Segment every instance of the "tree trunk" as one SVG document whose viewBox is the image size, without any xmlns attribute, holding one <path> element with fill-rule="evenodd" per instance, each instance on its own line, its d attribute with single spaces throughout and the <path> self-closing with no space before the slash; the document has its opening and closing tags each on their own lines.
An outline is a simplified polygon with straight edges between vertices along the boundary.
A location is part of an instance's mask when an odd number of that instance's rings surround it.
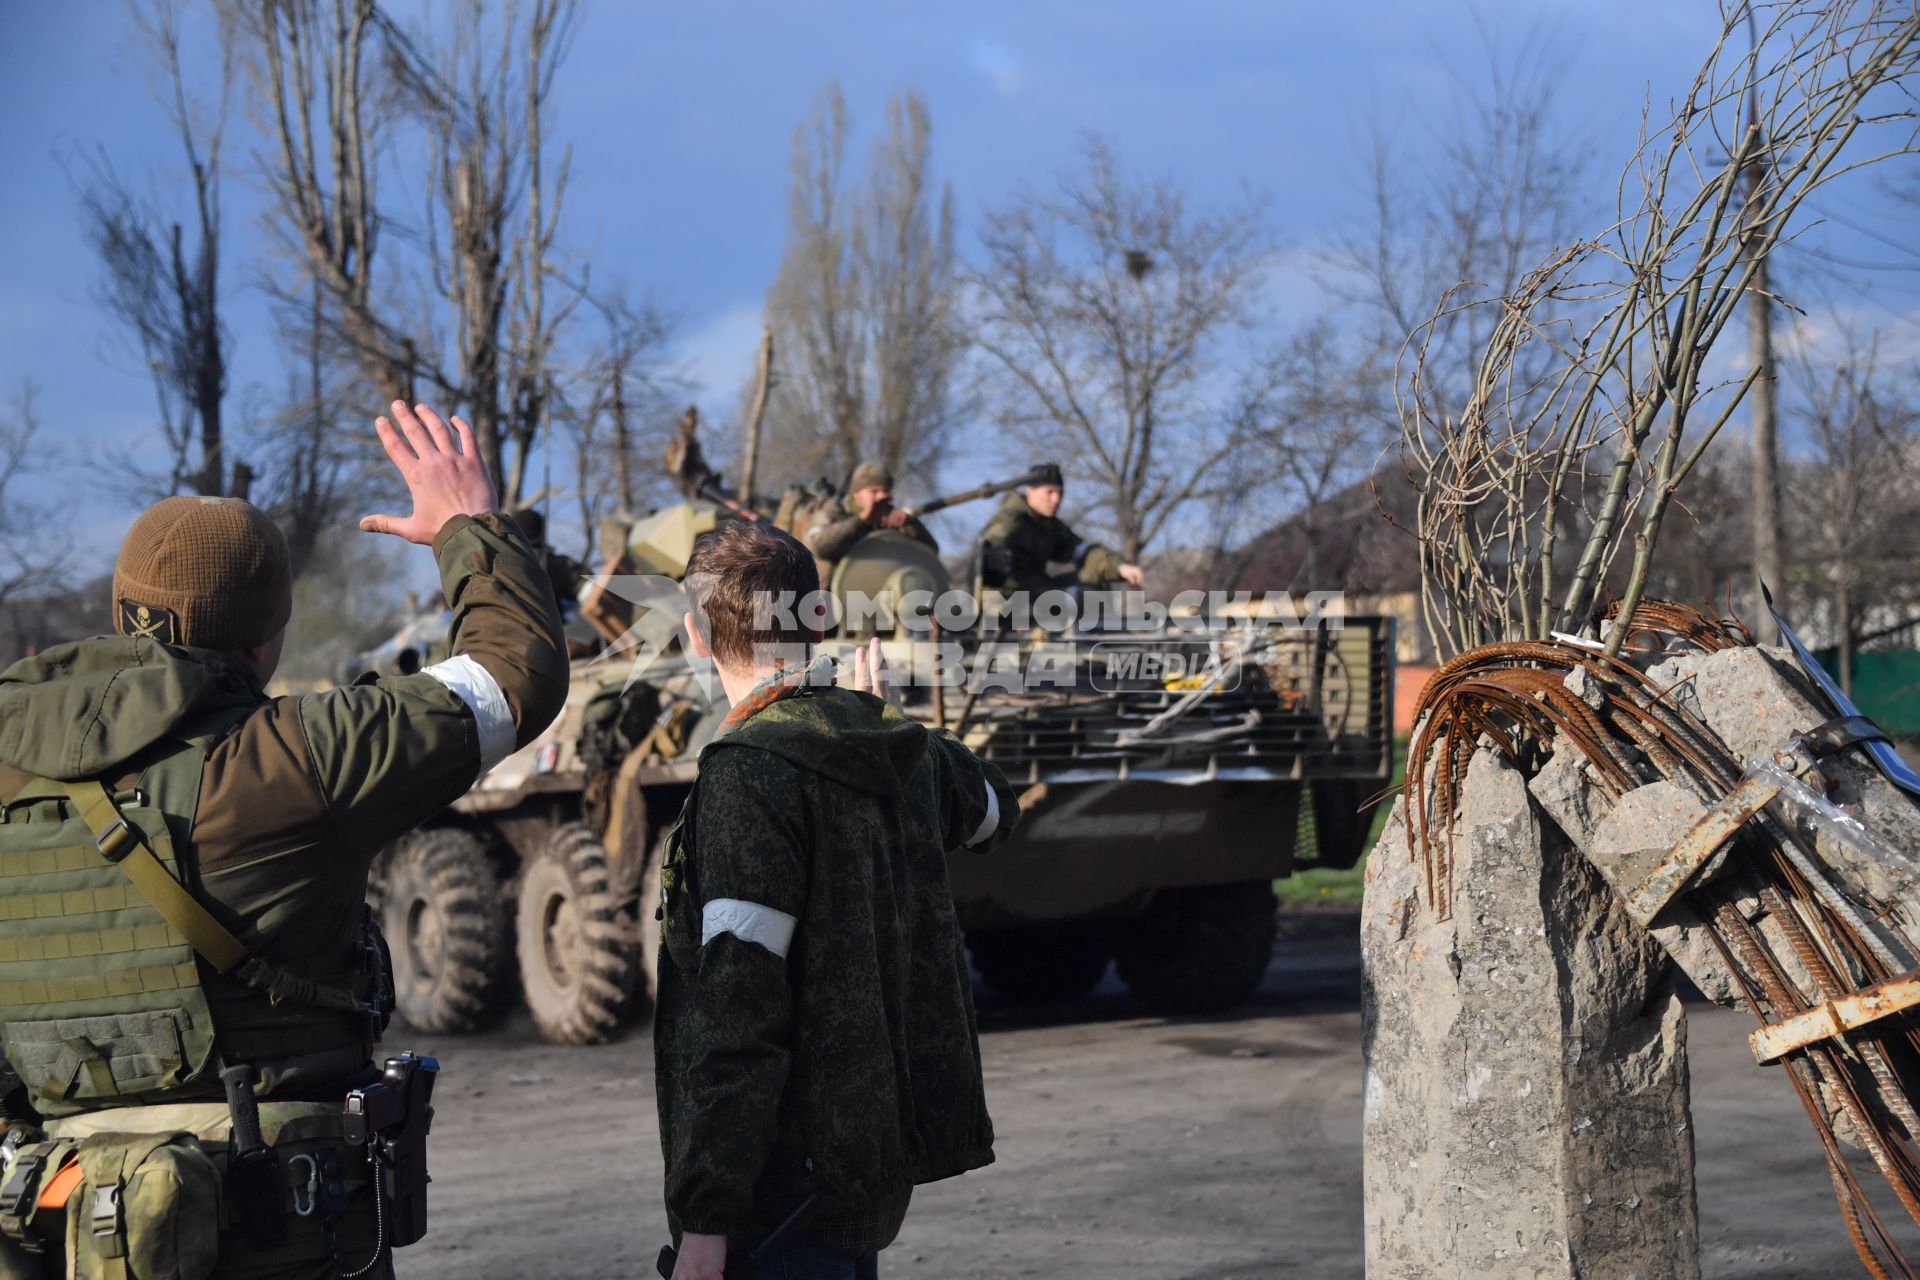
<svg viewBox="0 0 1920 1280">
<path fill-rule="evenodd" d="M 1851 568 L 1846 558 L 1842 557 L 1837 567 L 1834 604 L 1837 651 L 1837 678 L 1843 692 L 1851 699 L 1853 695 L 1854 663 L 1854 623 L 1851 583 Z"/>
<path fill-rule="evenodd" d="M 762 429 L 770 388 L 774 341 L 772 327 L 764 326 L 757 364 L 756 386 L 747 426 L 739 488 L 741 501 L 751 504 L 754 500 L 754 490 Z"/>
<path fill-rule="evenodd" d="M 612 422 L 614 442 L 617 496 L 620 514 L 624 516 L 634 511 L 634 494 L 631 452 L 631 437 L 624 394 L 625 361 L 615 368 L 612 383 Z"/>
<path fill-rule="evenodd" d="M 1779 594 L 1783 589 L 1780 535 L 1777 425 L 1775 414 L 1775 371 L 1771 330 L 1771 305 L 1768 258 L 1763 251 L 1746 300 L 1749 321 L 1750 363 L 1760 371 L 1748 394 L 1751 414 L 1753 572 L 1757 581 Z M 1753 630 L 1758 643 L 1773 643 L 1776 639 L 1772 622 L 1761 605 L 1756 584 Z M 1747 168 L 1749 204 L 1757 203 L 1763 169 L 1757 163 Z"/>
</svg>

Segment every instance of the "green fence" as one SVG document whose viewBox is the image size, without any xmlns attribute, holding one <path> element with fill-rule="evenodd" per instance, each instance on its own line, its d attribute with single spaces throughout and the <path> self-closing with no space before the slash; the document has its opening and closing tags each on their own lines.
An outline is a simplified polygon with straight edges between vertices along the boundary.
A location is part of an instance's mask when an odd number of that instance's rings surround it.
<svg viewBox="0 0 1920 1280">
<path fill-rule="evenodd" d="M 1920 740 L 1920 651 L 1912 650 L 1855 652 L 1852 699 L 1862 712 L 1893 737 L 1910 741 Z M 1815 656 L 1837 680 L 1838 663 L 1836 650 L 1821 650 Z"/>
</svg>

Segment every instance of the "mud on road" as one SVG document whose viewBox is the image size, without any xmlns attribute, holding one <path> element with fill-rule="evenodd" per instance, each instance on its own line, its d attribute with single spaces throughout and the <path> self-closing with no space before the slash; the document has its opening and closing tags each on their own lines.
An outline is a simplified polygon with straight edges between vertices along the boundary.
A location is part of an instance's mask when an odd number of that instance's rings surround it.
<svg viewBox="0 0 1920 1280">
<path fill-rule="evenodd" d="M 920 1190 L 902 1238 L 882 1256 L 882 1273 L 911 1280 L 1043 1276 L 1061 1279 L 1287 1277 L 1291 1280 L 1358 1280 L 1362 1277 L 1360 979 L 1356 916 L 1315 913 L 1283 917 L 1282 937 L 1257 1000 L 1233 1016 L 1183 1021 L 1141 1017 L 1111 976 L 1089 1000 L 1039 1012 L 980 1001 L 989 1098 L 999 1136 L 995 1166 Z M 523 1017 L 490 1035 L 428 1044 L 397 1027 L 388 1043 L 438 1052 L 445 1068 L 436 1095 L 430 1236 L 396 1257 L 402 1279 L 649 1276 L 665 1234 L 650 1042 L 643 1031 L 607 1048 L 567 1050 L 541 1044 Z M 1863 1274 L 1847 1243 L 1816 1142 L 1783 1075 L 1756 1067 L 1746 1046 L 1747 1017 L 1695 1004 L 1689 1016 L 1705 1274 L 1724 1280 L 1826 1280 Z"/>
</svg>

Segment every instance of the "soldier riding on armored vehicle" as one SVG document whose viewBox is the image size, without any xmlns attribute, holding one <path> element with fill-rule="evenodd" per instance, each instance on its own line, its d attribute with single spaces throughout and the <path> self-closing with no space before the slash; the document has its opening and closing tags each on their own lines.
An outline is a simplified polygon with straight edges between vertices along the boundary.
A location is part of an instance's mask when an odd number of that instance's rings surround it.
<svg viewBox="0 0 1920 1280">
<path fill-rule="evenodd" d="M 1243 605 L 1177 617 L 1140 617 L 1141 596 L 1086 596 L 1077 622 L 1062 624 L 1008 591 L 1003 550 L 987 539 L 973 549 L 964 594 L 933 547 L 901 528 L 870 522 L 839 545 L 825 586 L 836 608 L 820 651 L 836 655 L 880 634 L 909 715 L 954 732 L 1022 788 L 1022 828 L 996 856 L 951 863 L 953 894 L 975 966 L 988 987 L 1013 1000 L 1065 1000 L 1088 992 L 1111 965 L 1146 1008 L 1172 1013 L 1230 1008 L 1248 997 L 1265 973 L 1275 933 L 1273 879 L 1294 870 L 1303 803 L 1312 803 L 1315 865 L 1350 867 L 1362 850 L 1362 803 L 1385 784 L 1391 760 L 1391 620 L 1349 616 L 1313 626 Z M 691 417 L 669 451 L 668 468 L 689 499 L 628 522 L 580 591 L 572 687 L 565 710 L 546 734 L 490 772 L 448 812 L 386 853 L 372 892 L 393 946 L 400 1014 L 422 1030 L 475 1028 L 499 1007 L 514 971 L 541 1035 L 561 1044 L 603 1041 L 651 998 L 660 846 L 726 708 L 679 644 L 678 582 L 696 539 L 727 519 L 767 519 L 799 535 L 862 511 L 828 486 L 788 491 L 768 516 L 730 492 L 703 462 Z M 895 525 L 961 501 L 1054 485 L 1061 476 L 1041 470 L 918 507 Z M 375 652 L 385 664 L 408 661 L 405 644 Z"/>
</svg>

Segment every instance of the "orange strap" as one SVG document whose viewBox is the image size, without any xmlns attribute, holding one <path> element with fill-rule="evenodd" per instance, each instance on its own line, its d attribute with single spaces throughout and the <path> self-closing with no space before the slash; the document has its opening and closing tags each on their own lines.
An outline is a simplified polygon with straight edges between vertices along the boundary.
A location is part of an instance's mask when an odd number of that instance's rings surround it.
<svg viewBox="0 0 1920 1280">
<path fill-rule="evenodd" d="M 74 1190 L 82 1180 L 84 1175 L 76 1156 L 70 1154 L 69 1161 L 56 1174 L 46 1180 L 38 1199 L 39 1207 L 45 1209 L 59 1209 L 64 1207 Z"/>
</svg>

